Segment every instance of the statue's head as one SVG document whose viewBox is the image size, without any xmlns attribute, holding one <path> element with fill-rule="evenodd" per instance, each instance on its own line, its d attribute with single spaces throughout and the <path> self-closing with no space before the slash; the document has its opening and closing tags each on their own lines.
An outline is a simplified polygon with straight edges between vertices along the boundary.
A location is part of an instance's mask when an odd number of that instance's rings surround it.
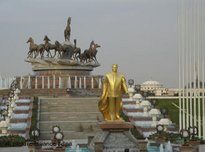
<svg viewBox="0 0 205 152">
<path fill-rule="evenodd" d="M 113 64 L 112 67 L 112 72 L 117 72 L 118 69 L 118 65 L 117 64 Z"/>
</svg>

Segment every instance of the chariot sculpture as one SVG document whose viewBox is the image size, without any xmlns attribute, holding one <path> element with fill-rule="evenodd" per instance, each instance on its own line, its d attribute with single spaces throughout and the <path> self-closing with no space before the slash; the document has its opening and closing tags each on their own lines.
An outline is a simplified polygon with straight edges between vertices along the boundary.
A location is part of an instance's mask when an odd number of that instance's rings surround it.
<svg viewBox="0 0 205 152">
<path fill-rule="evenodd" d="M 99 64 L 97 60 L 97 52 L 98 52 L 97 48 L 98 48 L 101 46 L 93 41 L 91 41 L 90 46 L 87 50 L 86 48 L 82 53 L 80 47 L 77 47 L 77 41 L 78 40 L 74 39 L 74 43 L 73 45 L 70 41 L 71 29 L 70 23 L 71 25 L 71 17 L 68 17 L 66 28 L 65 27 L 64 34 L 65 42 L 61 43 L 60 42 L 56 40 L 55 42 L 51 43 L 51 41 L 47 35 L 45 35 L 43 41 L 45 42 L 41 44 L 36 44 L 34 43 L 34 39 L 31 37 L 30 36 L 27 42 L 28 44 L 29 42 L 29 50 L 27 56 L 28 59 L 39 59 L 44 60 L 49 58 L 50 59 L 66 59 L 74 61 L 81 64 L 85 64 L 90 63 Z"/>
</svg>

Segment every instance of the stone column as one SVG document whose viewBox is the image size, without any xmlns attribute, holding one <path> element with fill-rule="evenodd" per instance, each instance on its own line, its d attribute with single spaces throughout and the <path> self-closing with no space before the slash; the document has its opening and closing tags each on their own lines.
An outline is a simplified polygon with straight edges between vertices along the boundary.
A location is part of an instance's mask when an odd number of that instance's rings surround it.
<svg viewBox="0 0 205 152">
<path fill-rule="evenodd" d="M 55 83 L 55 75 L 53 75 L 53 88 L 55 89 L 56 88 Z"/>
<path fill-rule="evenodd" d="M 71 77 L 69 75 L 68 80 L 68 88 L 71 88 Z"/>
<path fill-rule="evenodd" d="M 37 75 L 35 78 L 35 89 L 39 88 L 38 87 L 38 84 Z"/>
<path fill-rule="evenodd" d="M 103 78 L 99 77 L 98 88 L 101 89 L 102 87 L 102 79 Z"/>
<path fill-rule="evenodd" d="M 82 78 L 80 76 L 79 81 L 79 87 L 81 90 L 82 86 Z"/>
<path fill-rule="evenodd" d="M 47 80 L 47 88 L 50 89 L 50 79 L 48 75 Z"/>
<path fill-rule="evenodd" d="M 61 87 L 61 77 L 59 77 L 59 90 Z"/>
<path fill-rule="evenodd" d="M 91 78 L 91 87 L 93 90 L 94 86 L 94 80 L 92 76 Z"/>
<path fill-rule="evenodd" d="M 0 74 L 0 88 L 2 88 L 2 78 Z"/>
<path fill-rule="evenodd" d="M 84 76 L 84 89 L 86 89 L 86 76 Z"/>
<path fill-rule="evenodd" d="M 31 89 L 31 78 L 29 74 L 28 79 L 28 89 Z"/>
<path fill-rule="evenodd" d="M 23 89 L 23 85 L 22 80 L 23 82 L 23 77 L 21 75 L 20 80 L 20 89 Z M 2 80 L 2 87 L 3 85 L 3 78 Z"/>
<path fill-rule="evenodd" d="M 77 76 L 75 76 L 74 83 L 74 87 L 76 90 L 77 86 Z"/>
<path fill-rule="evenodd" d="M 44 89 L 44 76 L 42 76 L 42 89 Z"/>
</svg>

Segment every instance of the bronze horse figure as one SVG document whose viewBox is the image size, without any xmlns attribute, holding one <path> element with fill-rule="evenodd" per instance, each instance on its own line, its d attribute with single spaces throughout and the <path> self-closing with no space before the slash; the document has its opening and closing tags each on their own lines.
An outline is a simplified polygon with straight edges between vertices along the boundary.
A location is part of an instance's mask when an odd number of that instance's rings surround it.
<svg viewBox="0 0 205 152">
<path fill-rule="evenodd" d="M 83 58 L 87 58 L 85 60 L 86 62 L 90 61 L 89 62 L 95 61 L 93 62 L 98 63 L 96 56 L 97 52 L 98 52 L 97 48 L 101 47 L 101 46 L 95 43 L 94 42 L 93 40 L 90 44 L 90 48 L 86 50 L 83 52 L 83 56 L 86 56 Z"/>
<path fill-rule="evenodd" d="M 56 56 L 56 52 L 58 52 L 58 57 L 62 57 L 61 56 L 66 50 L 64 49 L 66 48 L 62 46 L 64 45 L 62 45 L 57 41 L 55 41 L 55 45 L 56 45 L 54 56 Z"/>
<path fill-rule="evenodd" d="M 55 56 L 57 51 L 58 53 L 58 55 L 62 58 L 67 58 L 69 59 L 73 56 L 63 56 L 67 53 L 69 53 L 69 54 L 73 52 L 74 48 L 71 46 L 65 44 L 63 45 L 61 44 L 57 41 L 55 41 L 56 49 L 55 50 L 55 54 L 54 54 Z"/>
<path fill-rule="evenodd" d="M 74 60 L 78 60 L 79 57 L 81 53 L 81 49 L 77 47 L 77 41 L 78 40 L 74 39 L 74 48 L 72 58 Z"/>
<path fill-rule="evenodd" d="M 86 62 L 87 64 L 87 60 L 86 56 L 85 51 L 84 52 L 79 54 L 78 58 L 80 59 L 80 62 L 85 63 Z"/>
<path fill-rule="evenodd" d="M 44 45 L 45 51 L 47 51 L 47 57 L 50 57 L 48 56 L 52 57 L 52 55 L 50 51 L 51 50 L 55 50 L 56 49 L 56 45 L 54 44 L 49 43 L 50 40 L 47 35 L 44 37 L 45 44 Z M 53 57 L 55 57 L 54 55 Z"/>
<path fill-rule="evenodd" d="M 39 53 L 42 59 L 43 56 L 44 48 L 44 44 L 38 44 L 40 45 L 35 44 L 33 39 L 34 38 L 30 37 L 27 42 L 28 43 L 30 43 L 29 48 L 29 50 L 27 58 L 32 57 L 36 58 L 38 55 Z"/>
</svg>

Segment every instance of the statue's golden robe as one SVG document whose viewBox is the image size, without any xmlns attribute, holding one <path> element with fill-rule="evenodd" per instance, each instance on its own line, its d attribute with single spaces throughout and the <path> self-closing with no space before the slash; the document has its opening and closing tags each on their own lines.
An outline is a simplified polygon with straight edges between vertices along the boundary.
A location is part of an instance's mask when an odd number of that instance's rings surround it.
<svg viewBox="0 0 205 152">
<path fill-rule="evenodd" d="M 103 84 L 103 91 L 102 95 L 98 104 L 99 108 L 99 109 L 102 113 L 105 120 L 111 120 L 109 112 L 109 105 L 108 98 L 117 98 L 121 100 L 119 101 L 122 109 L 122 95 L 125 93 L 127 93 L 127 90 L 126 81 L 123 75 L 118 73 L 111 72 L 111 73 L 106 74 L 105 77 Z"/>
</svg>

